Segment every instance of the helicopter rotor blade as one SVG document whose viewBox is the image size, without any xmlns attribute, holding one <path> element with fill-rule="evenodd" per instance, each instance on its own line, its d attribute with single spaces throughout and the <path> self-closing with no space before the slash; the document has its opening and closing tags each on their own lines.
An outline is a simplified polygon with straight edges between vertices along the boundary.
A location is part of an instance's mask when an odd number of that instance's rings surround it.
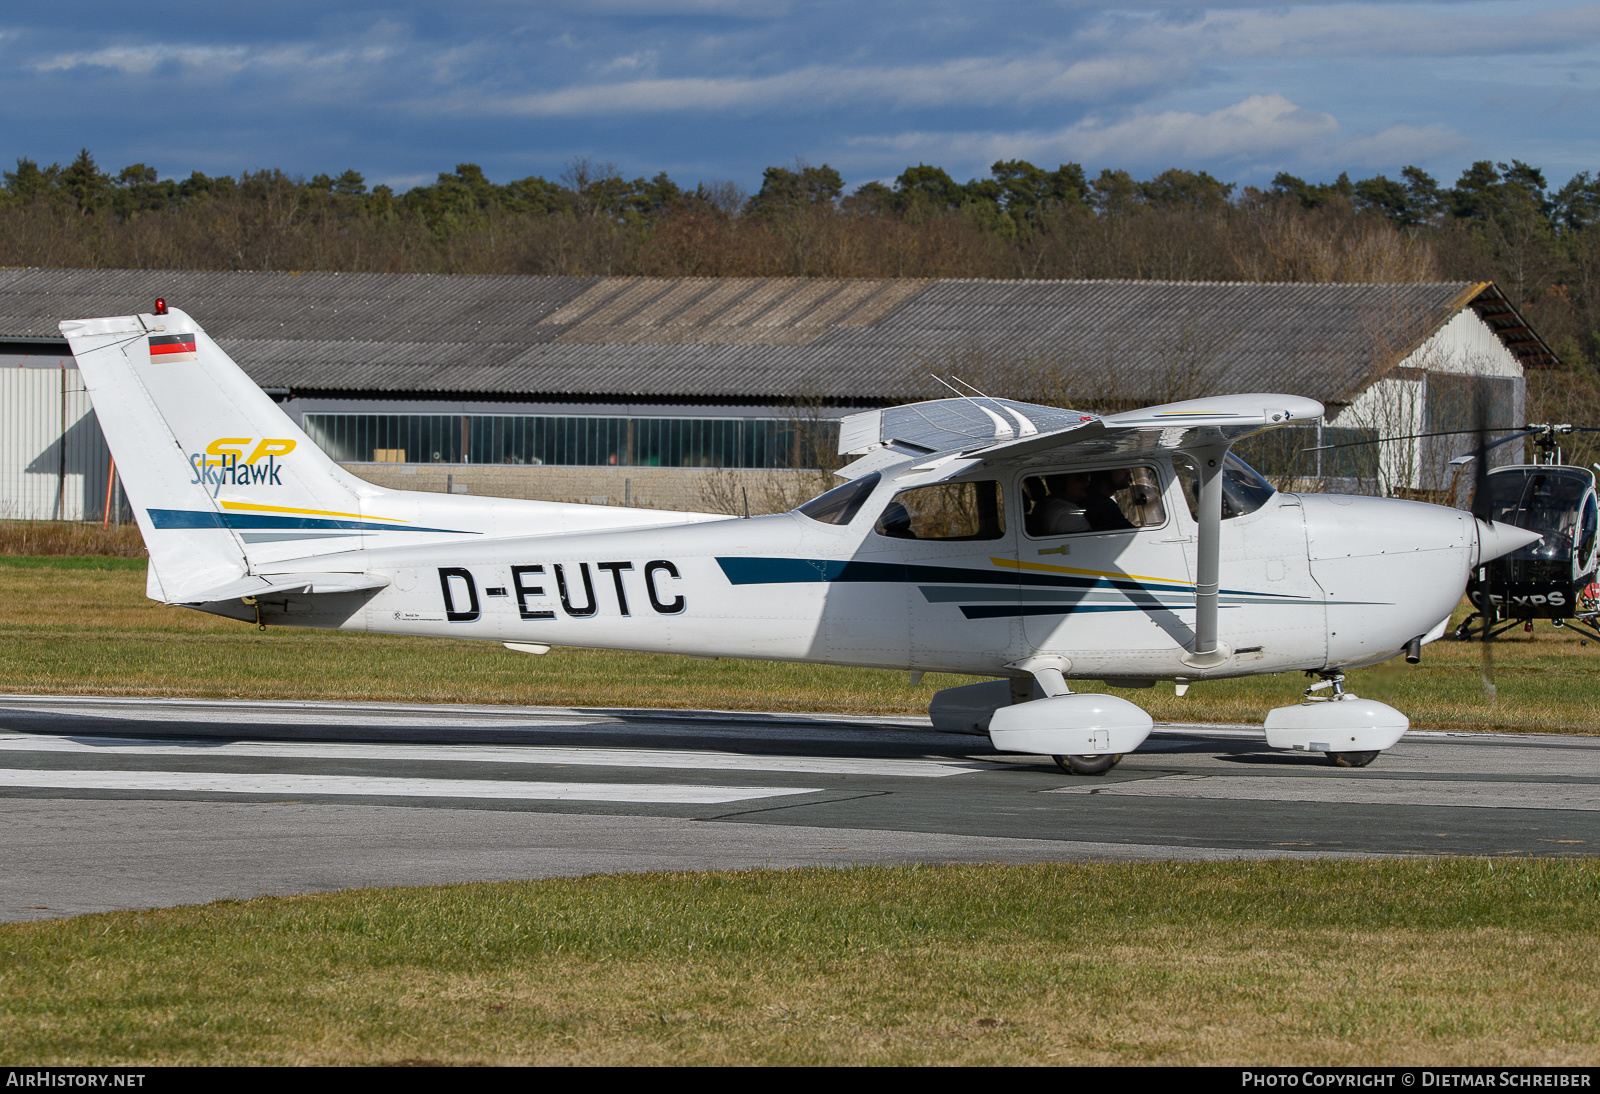
<svg viewBox="0 0 1600 1094">
<path fill-rule="evenodd" d="M 1472 429 L 1418 433 L 1389 437 L 1381 437 L 1364 440 L 1303 448 L 1302 453 L 1361 446 L 1397 441 L 1437 437 L 1470 435 L 1482 440 L 1483 431 L 1476 427 Z M 1508 436 L 1488 443 L 1484 448 L 1491 449 L 1539 431 L 1539 427 L 1525 427 L 1518 428 Z M 1600 432 L 1600 428 L 1584 427 L 1584 431 Z M 1486 432 L 1501 432 L 1505 430 L 1493 429 Z"/>
</svg>

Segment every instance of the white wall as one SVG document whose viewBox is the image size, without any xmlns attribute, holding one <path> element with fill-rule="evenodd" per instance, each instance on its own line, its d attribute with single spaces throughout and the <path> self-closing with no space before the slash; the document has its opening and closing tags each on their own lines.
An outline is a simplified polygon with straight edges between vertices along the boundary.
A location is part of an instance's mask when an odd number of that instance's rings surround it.
<svg viewBox="0 0 1600 1094">
<path fill-rule="evenodd" d="M 1363 390 L 1352 403 L 1328 418 L 1327 426 L 1368 429 L 1388 438 L 1425 432 L 1427 420 L 1425 372 L 1516 379 L 1512 417 L 1520 426 L 1525 413 L 1525 391 L 1523 366 L 1486 323 L 1470 308 L 1463 309 L 1399 364 L 1394 373 Z M 1438 469 L 1425 470 L 1424 460 L 1439 461 L 1448 447 L 1451 454 L 1469 449 L 1476 440 L 1465 437 L 1457 444 L 1430 444 L 1417 441 L 1397 441 L 1380 447 L 1379 470 L 1382 492 L 1418 487 L 1439 477 Z M 1504 445 L 1494 462 L 1511 462 L 1522 458 L 1519 444 Z"/>
<path fill-rule="evenodd" d="M 98 520 L 103 514 L 109 455 L 79 373 L 74 369 L 46 368 L 0 368 L 0 519 L 41 519 Z M 67 428 L 63 442 L 63 408 Z"/>
</svg>

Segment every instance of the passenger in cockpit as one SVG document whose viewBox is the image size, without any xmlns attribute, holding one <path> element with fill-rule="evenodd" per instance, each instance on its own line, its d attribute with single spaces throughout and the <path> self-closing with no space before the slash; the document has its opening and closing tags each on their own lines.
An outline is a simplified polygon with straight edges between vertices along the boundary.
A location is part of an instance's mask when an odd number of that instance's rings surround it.
<svg viewBox="0 0 1600 1094">
<path fill-rule="evenodd" d="M 1061 474 L 1048 477 L 1042 480 L 1049 492 L 1043 499 L 1038 501 L 1032 514 L 1034 527 L 1032 534 L 1048 536 L 1091 531 L 1095 530 L 1086 513 L 1086 508 L 1090 499 L 1089 476 L 1085 474 Z"/>
</svg>

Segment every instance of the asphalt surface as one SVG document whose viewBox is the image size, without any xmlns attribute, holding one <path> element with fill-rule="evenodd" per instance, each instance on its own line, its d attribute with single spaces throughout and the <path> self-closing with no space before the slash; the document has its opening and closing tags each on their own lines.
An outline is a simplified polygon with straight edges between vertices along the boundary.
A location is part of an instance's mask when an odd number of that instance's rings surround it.
<svg viewBox="0 0 1600 1094">
<path fill-rule="evenodd" d="M 1268 750 L 1259 728 L 1163 724 L 1141 750 L 1104 777 L 1066 776 L 1048 758 L 997 754 L 986 738 L 934 733 L 925 720 L 708 712 L 0 696 L 0 921 L 375 885 L 424 884 L 646 870 L 917 862 L 1008 862 L 1374 855 L 1590 855 L 1600 846 L 1600 737 L 1413 733 L 1366 769 L 1334 769 L 1318 755 Z"/>
</svg>

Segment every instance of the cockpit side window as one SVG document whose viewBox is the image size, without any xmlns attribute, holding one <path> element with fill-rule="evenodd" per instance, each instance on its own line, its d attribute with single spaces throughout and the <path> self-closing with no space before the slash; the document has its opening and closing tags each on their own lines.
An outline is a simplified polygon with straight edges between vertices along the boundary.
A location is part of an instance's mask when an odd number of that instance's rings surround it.
<svg viewBox="0 0 1600 1094">
<path fill-rule="evenodd" d="M 1024 527 L 1029 537 L 1040 538 L 1077 533 L 1122 531 L 1159 526 L 1166 520 L 1158 476 L 1152 468 L 1139 466 L 1025 477 L 1022 486 L 1025 514 Z"/>
<path fill-rule="evenodd" d="M 874 472 L 830 490 L 799 506 L 795 511 L 821 523 L 844 526 L 850 523 L 870 496 L 880 480 L 881 474 Z"/>
<path fill-rule="evenodd" d="M 1490 519 L 1541 533 L 1543 538 L 1506 556 L 1510 561 L 1540 559 L 1555 561 L 1582 557 L 1580 523 L 1593 480 L 1587 472 L 1574 468 L 1533 466 L 1498 469 L 1487 475 Z"/>
<path fill-rule="evenodd" d="M 1268 501 L 1277 491 L 1269 482 L 1247 463 L 1230 453 L 1225 458 L 1223 477 L 1222 519 L 1226 520 L 1253 513 Z M 1197 470 L 1187 455 L 1179 454 L 1174 461 L 1191 517 L 1199 521 L 1199 483 Z"/>
<path fill-rule="evenodd" d="M 998 482 L 989 480 L 938 484 L 907 490 L 896 495 L 885 508 L 873 528 L 878 534 L 889 538 L 927 540 L 991 540 L 1001 538 L 1005 533 L 1004 495 Z"/>
</svg>

